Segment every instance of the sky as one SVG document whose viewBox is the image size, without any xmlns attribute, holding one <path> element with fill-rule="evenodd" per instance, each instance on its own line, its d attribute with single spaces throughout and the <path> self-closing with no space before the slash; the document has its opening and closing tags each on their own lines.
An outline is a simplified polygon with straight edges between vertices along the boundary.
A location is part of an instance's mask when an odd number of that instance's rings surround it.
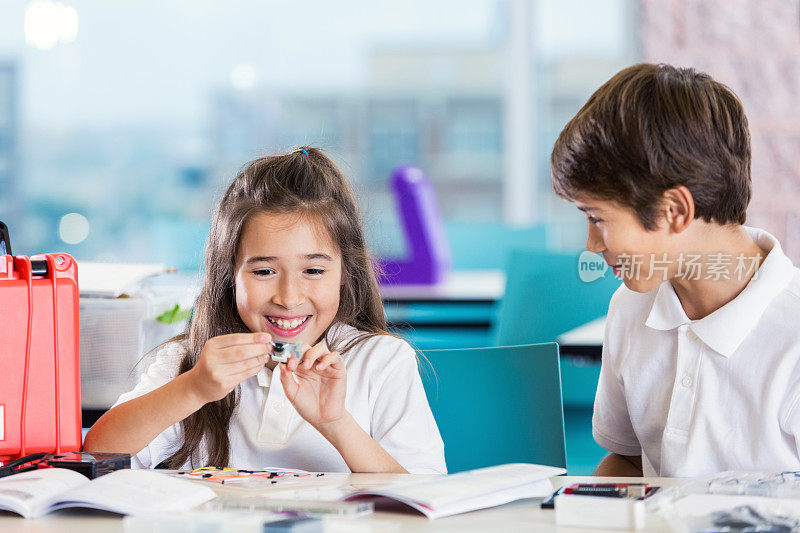
<svg viewBox="0 0 800 533">
<path fill-rule="evenodd" d="M 205 124 L 209 97 L 217 89 L 231 85 L 231 72 L 238 64 L 252 65 L 255 85 L 281 91 L 301 90 L 356 91 L 367 82 L 367 54 L 377 46 L 457 46 L 502 43 L 505 35 L 504 12 L 507 0 L 433 0 L 371 1 L 197 0 L 61 0 L 78 12 L 78 33 L 75 41 L 44 52 L 26 44 L 23 23 L 28 2 L 23 0 L 0 0 L 0 61 L 14 61 L 20 69 L 21 120 L 24 128 L 70 129 L 84 125 L 117 125 L 177 121 L 186 124 Z M 541 0 L 535 3 L 534 44 L 542 56 L 577 55 L 618 55 L 626 43 L 626 8 L 633 0 Z"/>
</svg>

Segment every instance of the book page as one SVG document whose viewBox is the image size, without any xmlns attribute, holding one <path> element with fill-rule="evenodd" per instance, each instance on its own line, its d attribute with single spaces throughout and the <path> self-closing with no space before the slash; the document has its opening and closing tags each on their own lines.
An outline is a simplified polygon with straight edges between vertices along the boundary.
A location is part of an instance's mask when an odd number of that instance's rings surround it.
<svg viewBox="0 0 800 533">
<path fill-rule="evenodd" d="M 130 470 L 126 469 L 110 473 L 93 480 L 89 483 L 61 495 L 53 501 L 52 510 L 70 507 L 89 507 L 107 510 L 123 514 L 140 515 L 158 512 L 189 510 L 214 498 L 216 494 L 210 487 L 187 480 L 174 478 L 167 474 L 149 470 Z"/>
<path fill-rule="evenodd" d="M 514 463 L 456 473 L 424 480 L 395 483 L 379 488 L 355 491 L 345 498 L 346 501 L 359 499 L 366 496 L 378 496 L 402 502 L 420 511 L 431 519 L 499 505 L 520 499 L 550 495 L 552 491 L 550 477 L 567 473 L 563 468 L 521 463 Z"/>
<path fill-rule="evenodd" d="M 457 473 L 430 480 L 392 485 L 377 491 L 363 491 L 415 501 L 432 509 L 453 503 L 512 488 L 525 486 L 567 472 L 561 468 L 521 463 L 502 465 Z"/>
<path fill-rule="evenodd" d="M 553 485 L 548 478 L 523 485 L 504 489 L 488 494 L 475 496 L 440 506 L 433 510 L 420 509 L 428 518 L 433 519 L 479 509 L 492 507 L 525 498 L 544 497 L 549 496 L 553 491 Z"/>
<path fill-rule="evenodd" d="M 413 499 L 407 498 L 397 494 L 378 491 L 370 494 L 383 494 L 378 499 L 389 502 L 394 501 L 403 503 L 421 512 L 429 519 L 434 519 L 496 506 L 522 499 L 549 496 L 554 489 L 549 479 L 544 479 L 519 486 L 503 489 L 487 494 L 467 497 L 463 499 L 440 505 L 434 508 L 425 505 Z"/>
<path fill-rule="evenodd" d="M 68 490 L 89 483 L 88 478 L 76 472 L 61 468 L 44 468 L 12 475 L 0 479 L 0 508 L 15 512 L 27 518 L 40 516 L 46 513 L 48 504 L 52 498 Z"/>
</svg>

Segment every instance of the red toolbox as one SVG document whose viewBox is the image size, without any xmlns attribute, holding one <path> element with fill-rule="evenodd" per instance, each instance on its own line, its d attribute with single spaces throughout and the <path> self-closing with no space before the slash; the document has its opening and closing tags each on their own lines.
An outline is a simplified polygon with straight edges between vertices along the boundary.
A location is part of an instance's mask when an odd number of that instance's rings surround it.
<svg viewBox="0 0 800 533">
<path fill-rule="evenodd" d="M 70 255 L 59 253 L 31 257 L 0 255 L 0 464 L 31 453 L 79 451 L 81 447 L 81 422 L 78 303 L 77 263 Z M 10 253 L 7 237 L 1 252 Z"/>
</svg>

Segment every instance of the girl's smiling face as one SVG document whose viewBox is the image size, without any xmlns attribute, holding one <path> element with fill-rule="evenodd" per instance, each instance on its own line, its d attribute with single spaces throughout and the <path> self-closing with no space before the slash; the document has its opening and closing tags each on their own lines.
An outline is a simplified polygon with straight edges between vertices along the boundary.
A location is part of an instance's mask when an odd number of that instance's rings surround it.
<svg viewBox="0 0 800 533">
<path fill-rule="evenodd" d="M 237 309 L 246 326 L 253 332 L 267 332 L 276 340 L 286 342 L 300 342 L 312 345 L 317 343 L 336 316 L 339 307 L 342 266 L 341 254 L 322 226 L 311 216 L 262 212 L 253 216 L 245 225 L 240 238 L 235 265 L 235 292 Z"/>
</svg>

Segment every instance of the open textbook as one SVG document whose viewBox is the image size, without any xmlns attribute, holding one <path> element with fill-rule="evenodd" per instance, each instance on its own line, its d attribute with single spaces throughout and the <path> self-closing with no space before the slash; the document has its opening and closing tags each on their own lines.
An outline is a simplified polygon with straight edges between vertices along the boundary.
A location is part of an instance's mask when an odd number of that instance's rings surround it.
<svg viewBox="0 0 800 533">
<path fill-rule="evenodd" d="M 163 473 L 146 470 L 119 470 L 91 480 L 72 470 L 60 468 L 46 468 L 16 474 L 0 479 L 0 509 L 14 512 L 28 518 L 35 518 L 59 509 L 74 507 L 93 508 L 131 515 L 137 515 L 188 510 L 215 498 L 215 492 L 209 487 L 186 480 L 173 478 Z"/>
<path fill-rule="evenodd" d="M 355 503 L 374 503 L 380 506 L 384 503 L 400 502 L 421 512 L 429 518 L 433 519 L 500 505 L 520 499 L 548 496 L 554 491 L 550 477 L 567 473 L 563 468 L 518 463 L 502 465 L 446 475 L 429 475 L 409 477 L 407 481 L 383 481 L 384 476 L 354 478 L 342 473 L 313 474 L 309 476 L 287 476 L 284 483 L 279 479 L 251 478 L 250 488 L 262 487 L 257 493 L 241 496 L 234 493 L 224 495 L 205 506 L 214 510 L 257 511 L 328 509 L 322 512 L 357 513 L 353 508 Z M 348 507 L 335 504 L 343 500 L 352 504 Z M 394 479 L 405 477 L 399 474 Z"/>
<path fill-rule="evenodd" d="M 549 477 L 566 473 L 566 469 L 547 466 L 519 463 L 514 463 L 479 469 L 418 481 L 401 482 L 382 487 L 359 491 L 348 495 L 347 500 L 375 497 L 386 498 L 398 501 L 417 509 L 431 519 L 443 517 L 479 509 L 491 507 L 521 499 L 547 496 L 554 490 Z"/>
</svg>

